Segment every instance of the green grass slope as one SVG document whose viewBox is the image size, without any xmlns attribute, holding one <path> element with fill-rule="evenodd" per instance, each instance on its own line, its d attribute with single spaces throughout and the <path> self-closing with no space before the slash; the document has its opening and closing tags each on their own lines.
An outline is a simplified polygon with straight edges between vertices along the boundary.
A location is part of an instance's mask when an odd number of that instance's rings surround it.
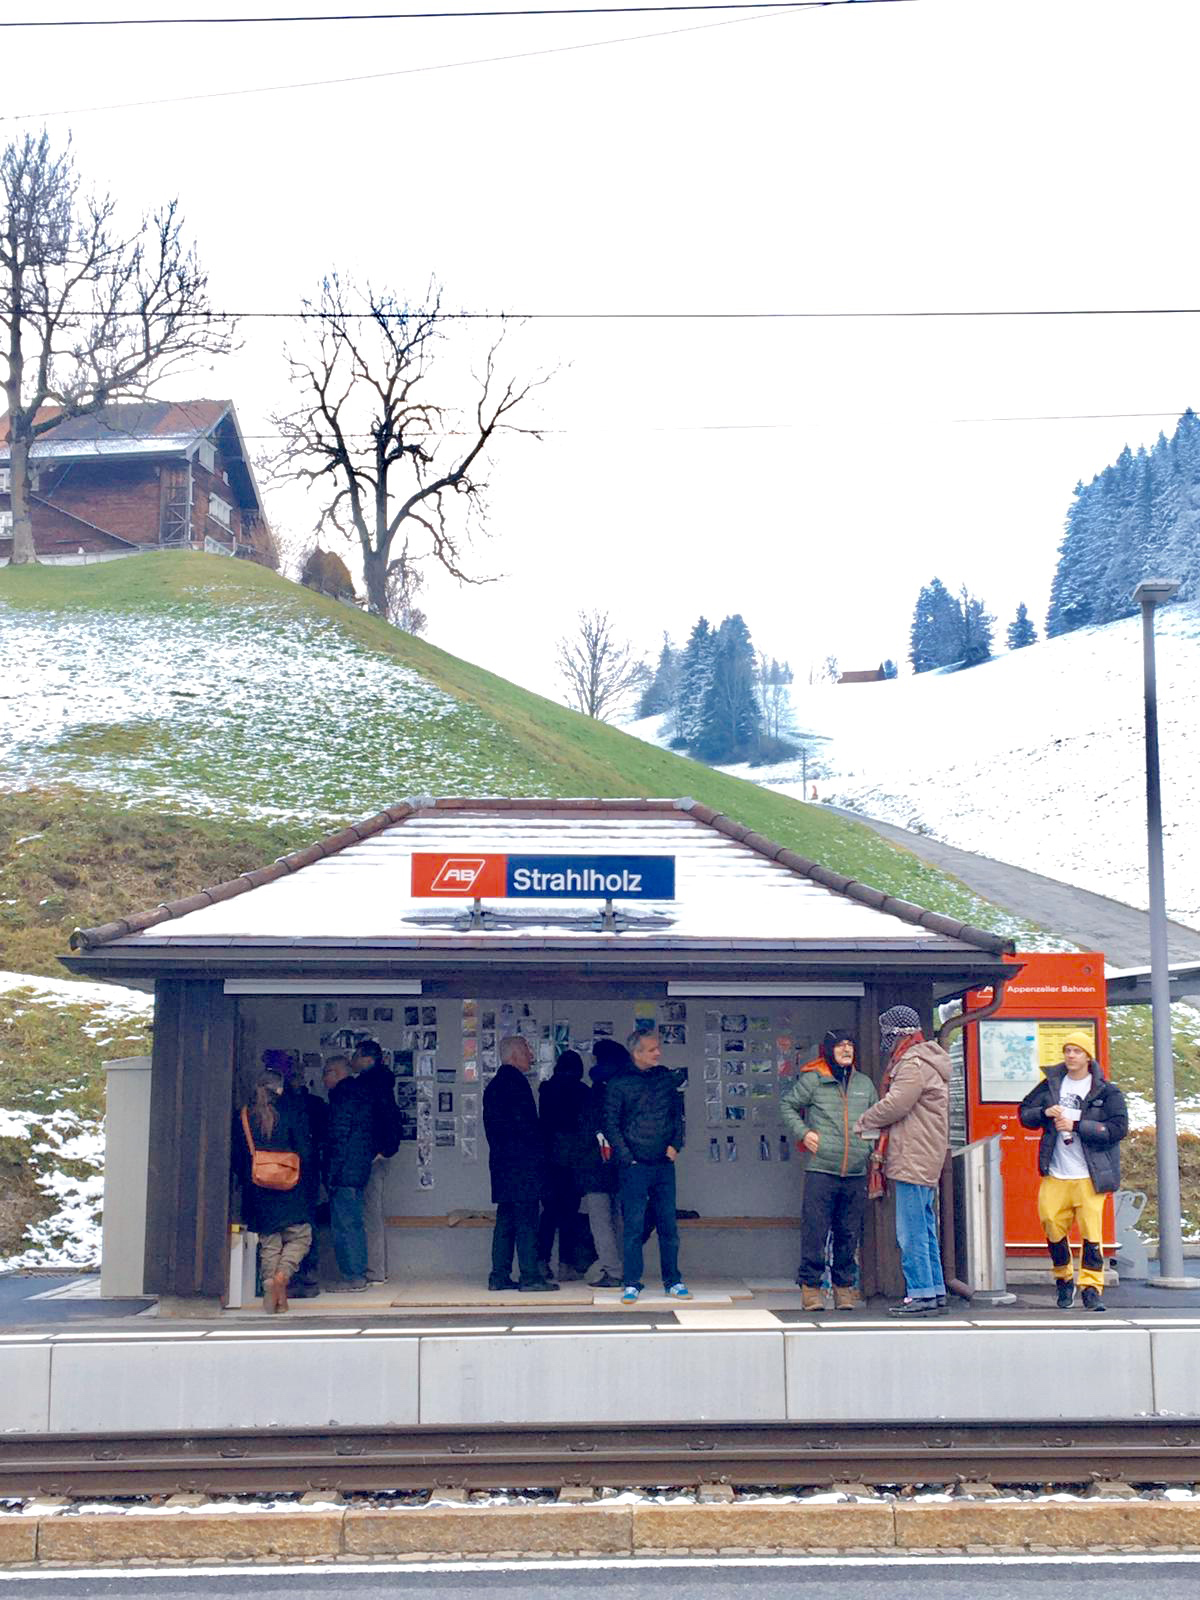
<svg viewBox="0 0 1200 1600">
<path fill-rule="evenodd" d="M 169 551 L 96 567 L 0 569 L 0 668 L 6 639 L 29 679 L 29 704 L 11 720 L 0 751 L 0 966 L 49 974 L 72 926 L 145 906 L 271 858 L 329 828 L 413 793 L 694 796 L 807 855 L 895 894 L 1006 932 L 1033 935 L 962 887 L 859 825 L 661 750 L 528 691 L 367 615 L 245 563 Z M 62 681 L 63 658 L 86 668 Z M 37 715 L 39 694 L 53 715 Z"/>
</svg>

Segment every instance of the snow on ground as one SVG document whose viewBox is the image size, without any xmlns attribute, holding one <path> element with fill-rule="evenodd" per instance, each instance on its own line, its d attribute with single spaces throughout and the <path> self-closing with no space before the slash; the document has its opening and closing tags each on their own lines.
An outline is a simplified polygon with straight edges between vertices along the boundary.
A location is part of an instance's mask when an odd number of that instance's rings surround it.
<svg viewBox="0 0 1200 1600">
<path fill-rule="evenodd" d="M 381 779 L 394 772 L 406 793 L 415 792 L 426 772 L 436 772 L 440 792 L 506 793 L 514 778 L 496 758 L 492 720 L 388 656 L 359 646 L 333 619 L 282 612 L 271 606 L 206 607 L 201 590 L 194 601 L 150 611 L 11 611 L 0 605 L 0 785 L 24 786 L 68 780 L 140 803 L 163 801 L 186 810 L 281 818 L 326 819 L 377 808 Z"/>
<path fill-rule="evenodd" d="M 67 1106 L 16 1108 L 0 1107 L 0 1139 L 15 1139 L 25 1146 L 40 1189 L 54 1201 L 54 1211 L 27 1230 L 22 1249 L 7 1258 L 0 1257 L 0 1273 L 29 1267 L 73 1269 L 98 1266 L 100 1259 L 104 1156 L 104 1123 Z M 46 978 L 0 971 L 0 1001 L 10 1006 L 65 1006 L 85 1008 L 90 1015 L 81 1027 L 100 1046 L 133 1024 L 148 1022 L 153 1009 L 153 995 L 113 985 Z M 44 1099 L 55 1102 L 66 1097 L 63 1087 L 48 1092 Z"/>
<path fill-rule="evenodd" d="M 819 798 L 1141 908 L 1147 906 L 1141 621 L 1135 618 L 1050 639 L 967 671 L 925 674 L 875 684 L 798 688 L 793 702 Z M 1172 918 L 1200 928 L 1200 851 L 1194 847 L 1200 809 L 1200 605 L 1172 605 L 1157 616 L 1157 656 L 1167 901 Z M 799 759 L 767 767 L 730 766 L 730 773 L 805 799 Z M 628 727 L 628 731 L 661 743 L 655 718 Z"/>
</svg>

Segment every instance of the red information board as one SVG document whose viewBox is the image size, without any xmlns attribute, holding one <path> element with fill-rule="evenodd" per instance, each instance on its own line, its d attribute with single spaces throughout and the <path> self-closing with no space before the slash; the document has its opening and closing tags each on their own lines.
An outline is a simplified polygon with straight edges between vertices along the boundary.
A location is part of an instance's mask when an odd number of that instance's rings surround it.
<svg viewBox="0 0 1200 1600">
<path fill-rule="evenodd" d="M 1062 1061 L 1062 1039 L 1077 1028 L 1092 1034 L 1095 1058 L 1108 1075 L 1104 958 L 1098 953 L 1031 953 L 1012 958 L 1024 969 L 1008 983 L 1003 1003 L 994 1016 L 964 1029 L 967 1099 L 967 1132 L 969 1141 L 1000 1133 L 1007 1249 L 1017 1254 L 1044 1253 L 1045 1243 L 1037 1213 L 1039 1132 L 1023 1128 L 1018 1119 L 1019 1102 L 1041 1080 L 1045 1068 Z M 991 989 L 969 993 L 966 1004 L 968 1010 L 990 1003 Z M 1105 1209 L 1104 1244 L 1114 1244 L 1111 1199 Z"/>
</svg>

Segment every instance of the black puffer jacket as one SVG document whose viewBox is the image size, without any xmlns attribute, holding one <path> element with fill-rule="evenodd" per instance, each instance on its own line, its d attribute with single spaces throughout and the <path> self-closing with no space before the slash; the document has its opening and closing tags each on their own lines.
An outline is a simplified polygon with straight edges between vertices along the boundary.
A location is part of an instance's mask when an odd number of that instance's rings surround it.
<svg viewBox="0 0 1200 1600">
<path fill-rule="evenodd" d="M 589 1074 L 591 1085 L 589 1092 L 588 1121 L 590 1141 L 587 1159 L 579 1173 L 583 1193 L 615 1193 L 618 1185 L 618 1162 L 615 1156 L 607 1161 L 603 1159 L 597 1134 L 604 1132 L 604 1110 L 607 1087 L 614 1078 L 637 1071 L 625 1047 L 610 1042 L 607 1051 L 596 1050 L 596 1061 Z"/>
<path fill-rule="evenodd" d="M 1128 1117 L 1123 1094 L 1117 1086 L 1102 1076 L 1094 1061 L 1092 1067 L 1093 1088 L 1081 1107 L 1081 1117 L 1075 1128 L 1094 1188 L 1099 1193 L 1115 1192 L 1120 1186 L 1120 1142 L 1128 1133 Z M 1053 1066 L 1047 1070 L 1044 1080 L 1024 1098 L 1018 1110 L 1022 1126 L 1041 1131 L 1038 1159 L 1039 1170 L 1043 1177 L 1049 1174 L 1057 1136 L 1055 1125 L 1045 1119 L 1045 1111 L 1051 1105 L 1059 1103 L 1062 1082 L 1066 1074 L 1065 1066 Z"/>
<path fill-rule="evenodd" d="M 532 1087 L 524 1073 L 510 1064 L 502 1064 L 483 1092 L 483 1122 L 489 1150 L 492 1203 L 537 1201 L 541 1194 L 544 1170 L 542 1139 Z"/>
<path fill-rule="evenodd" d="M 376 1150 L 375 1133 L 375 1103 L 369 1087 L 359 1079 L 347 1077 L 336 1084 L 330 1092 L 326 1184 L 330 1191 L 339 1187 L 364 1187 L 369 1179 Z"/>
<path fill-rule="evenodd" d="M 604 1131 L 621 1165 L 665 1161 L 667 1146 L 680 1150 L 683 1145 L 683 1099 L 676 1086 L 674 1073 L 660 1064 L 644 1071 L 635 1066 L 635 1071 L 613 1078 L 607 1087 L 604 1109 Z"/>
<path fill-rule="evenodd" d="M 582 1082 L 582 1060 L 575 1051 L 565 1051 L 558 1059 L 551 1078 L 540 1085 L 538 1093 L 539 1116 L 547 1164 L 577 1177 L 589 1156 L 588 1143 L 596 1144 L 588 1126 L 589 1092 Z"/>
<path fill-rule="evenodd" d="M 259 1188 L 250 1181 L 250 1155 L 241 1118 L 236 1119 L 235 1148 L 238 1158 L 238 1171 L 242 1186 L 242 1205 L 243 1219 L 247 1227 L 260 1235 L 277 1233 L 287 1226 L 309 1222 L 310 1202 L 305 1187 L 305 1160 L 311 1150 L 307 1121 L 292 1095 L 284 1094 L 277 1097 L 275 1104 L 278 1116 L 269 1136 L 258 1126 L 252 1108 L 249 1114 L 251 1134 L 257 1149 L 297 1153 L 301 1159 L 301 1180 L 293 1189 L 283 1191 Z"/>
</svg>

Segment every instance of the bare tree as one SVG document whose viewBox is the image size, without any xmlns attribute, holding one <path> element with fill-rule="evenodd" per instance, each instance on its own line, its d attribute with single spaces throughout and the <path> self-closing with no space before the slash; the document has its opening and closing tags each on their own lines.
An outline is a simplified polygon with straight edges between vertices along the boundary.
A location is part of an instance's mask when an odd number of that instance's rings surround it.
<svg viewBox="0 0 1200 1600">
<path fill-rule="evenodd" d="M 423 633 L 428 623 L 427 613 L 417 604 L 417 595 L 424 586 L 424 576 L 416 566 L 402 555 L 390 564 L 387 582 L 387 619 L 403 631 L 416 635 Z"/>
<path fill-rule="evenodd" d="M 398 568 L 433 559 L 462 582 L 487 581 L 466 572 L 464 546 L 485 517 L 488 485 L 481 473 L 496 435 L 509 430 L 541 437 L 535 428 L 518 428 L 511 417 L 543 379 L 521 382 L 499 376 L 497 361 L 502 335 L 488 348 L 470 408 L 464 411 L 428 397 L 430 374 L 445 334 L 438 289 L 432 286 L 423 305 L 411 306 L 368 286 L 358 307 L 353 286 L 334 275 L 325 280 L 314 313 L 315 332 L 305 349 L 286 353 L 293 382 L 303 397 L 297 409 L 272 419 L 284 438 L 283 449 L 266 463 L 276 478 L 289 478 L 326 493 L 317 528 L 329 525 L 360 546 L 369 610 L 387 616 L 389 579 Z"/>
<path fill-rule="evenodd" d="M 651 675 L 647 664 L 634 656 L 632 646 L 616 634 L 607 612 L 580 610 L 574 633 L 560 637 L 557 646 L 557 662 L 561 676 L 568 689 L 568 701 L 590 718 L 603 718 L 606 712 L 617 709 L 629 692 L 644 685 Z"/>
<path fill-rule="evenodd" d="M 8 415 L 14 565 L 35 562 L 30 501 L 30 448 L 68 419 L 98 413 L 117 400 L 148 398 L 154 384 L 195 356 L 225 354 L 231 347 L 231 323 L 209 313 L 206 276 L 181 238 L 181 222 L 174 199 L 125 236 L 117 231 L 116 207 L 112 197 L 84 194 L 69 149 L 55 155 L 45 132 L 9 144 L 0 157 L 0 337 L 5 365 L 3 387 Z"/>
</svg>

